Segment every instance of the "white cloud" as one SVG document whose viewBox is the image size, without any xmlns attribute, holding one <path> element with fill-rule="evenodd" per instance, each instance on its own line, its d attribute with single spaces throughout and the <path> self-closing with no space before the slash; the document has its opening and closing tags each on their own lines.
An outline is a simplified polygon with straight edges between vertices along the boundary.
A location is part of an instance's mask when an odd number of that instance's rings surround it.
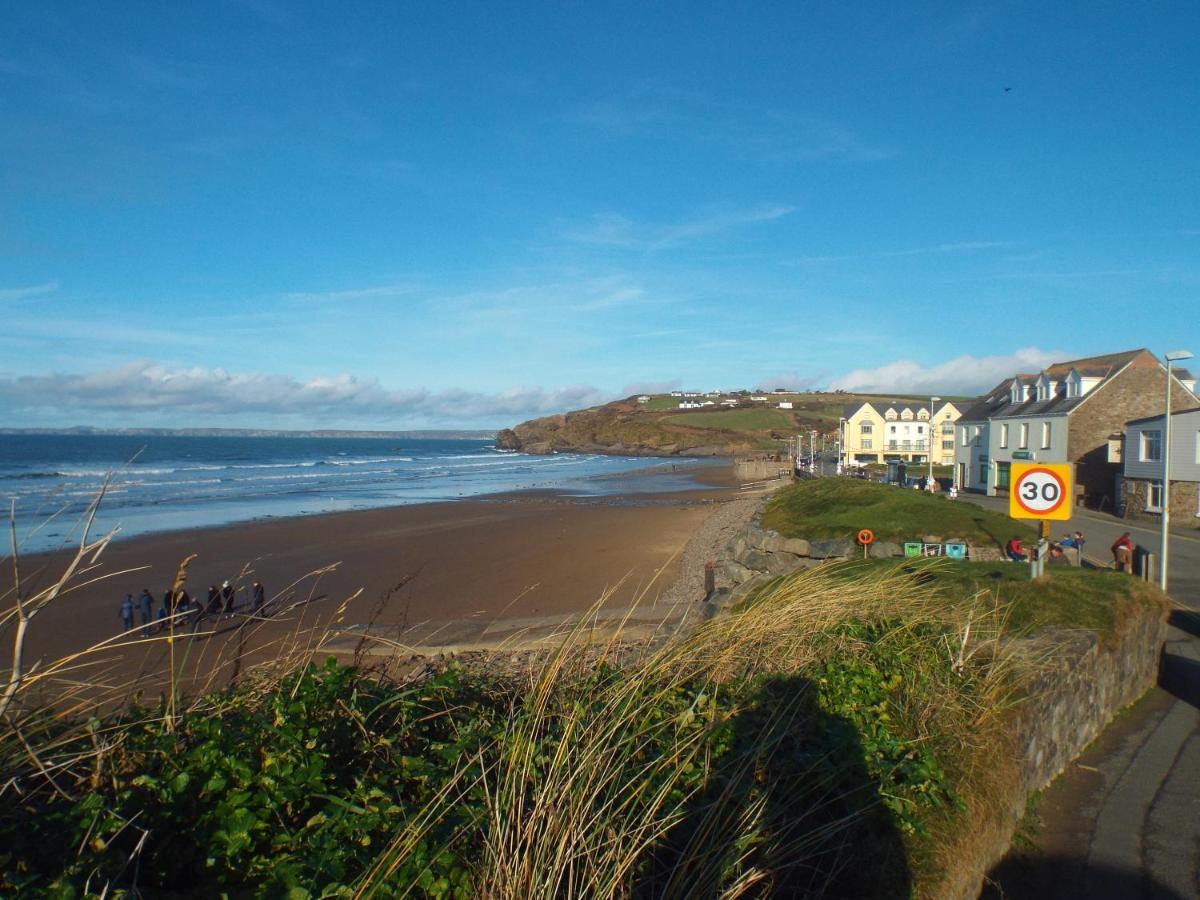
<svg viewBox="0 0 1200 900">
<path fill-rule="evenodd" d="M 0 289 L 0 302 L 23 299 L 28 297 L 41 296 L 56 292 L 60 286 L 58 282 L 49 282 L 41 284 L 16 288 Z"/>
<path fill-rule="evenodd" d="M 934 366 L 925 366 L 911 360 L 898 360 L 876 368 L 857 369 L 832 379 L 829 387 L 851 391 L 909 393 L 917 394 L 930 393 L 973 395 L 982 393 L 1013 374 L 1035 372 L 1056 361 L 1070 357 L 1061 351 L 1046 351 L 1034 347 L 1021 349 L 1010 355 L 978 357 L 963 355 Z"/>
<path fill-rule="evenodd" d="M 88 374 L 59 374 L 0 378 L 0 407 L 27 414 L 72 411 L 134 415 L 157 412 L 188 425 L 183 419 L 258 414 L 267 416 L 306 415 L 317 428 L 322 417 L 382 421 L 399 418 L 420 421 L 461 422 L 479 421 L 506 422 L 599 404 L 613 399 L 614 394 L 585 384 L 558 388 L 516 387 L 494 394 L 457 390 L 433 392 L 423 388 L 389 389 L 373 378 L 360 378 L 347 374 L 301 380 L 289 376 L 254 373 L 232 373 L 220 368 L 195 367 L 174 369 L 146 360 Z"/>
<path fill-rule="evenodd" d="M 371 287 L 313 292 L 293 292 L 284 294 L 284 299 L 304 303 L 335 303 L 392 298 L 412 294 L 415 290 L 414 286 L 403 284 L 390 284 Z"/>
<path fill-rule="evenodd" d="M 790 264 L 818 263 L 894 258 L 914 256 L 946 254 L 1023 246 L 1024 242 L 1014 241 L 975 240 L 969 241 L 945 242 L 933 245 L 900 249 L 871 251 L 860 253 L 833 255 L 821 255 L 800 257 L 792 260 Z"/>
<path fill-rule="evenodd" d="M 717 212 L 676 223 L 651 224 L 637 222 L 618 213 L 607 213 L 596 215 L 583 225 L 565 229 L 562 236 L 577 243 L 642 250 L 656 250 L 668 248 L 685 242 L 753 224 L 777 220 L 793 212 L 796 207 L 784 205 L 765 205 L 747 209 Z"/>
</svg>

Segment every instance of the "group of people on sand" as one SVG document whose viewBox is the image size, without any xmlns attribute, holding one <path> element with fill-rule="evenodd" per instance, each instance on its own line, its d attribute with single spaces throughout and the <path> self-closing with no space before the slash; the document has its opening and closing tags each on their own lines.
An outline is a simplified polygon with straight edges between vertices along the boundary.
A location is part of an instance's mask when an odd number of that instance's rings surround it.
<svg viewBox="0 0 1200 900">
<path fill-rule="evenodd" d="M 195 628 L 206 618 L 231 617 L 234 613 L 238 591 L 242 591 L 248 594 L 251 615 L 259 615 L 266 603 L 265 590 L 261 582 L 255 581 L 248 587 L 235 588 L 226 579 L 219 588 L 214 584 L 209 586 L 205 602 L 194 599 L 183 589 L 167 589 L 156 611 L 153 596 L 148 588 L 144 588 L 136 600 L 131 592 L 126 594 L 119 607 L 124 632 L 131 632 L 135 626 L 135 613 L 140 613 L 141 635 L 147 636 L 169 630 L 173 618 L 176 628 L 185 620 Z M 176 617 L 187 616 L 183 621 Z"/>
</svg>

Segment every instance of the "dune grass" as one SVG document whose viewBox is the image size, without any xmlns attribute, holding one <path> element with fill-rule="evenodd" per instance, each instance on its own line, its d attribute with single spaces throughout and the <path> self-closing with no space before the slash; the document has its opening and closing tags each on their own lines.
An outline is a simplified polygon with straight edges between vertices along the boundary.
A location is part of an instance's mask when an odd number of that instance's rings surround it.
<svg viewBox="0 0 1200 900">
<path fill-rule="evenodd" d="M 1028 525 L 975 505 L 953 501 L 944 496 L 852 479 L 838 478 L 800 482 L 781 489 L 763 511 L 762 526 L 787 536 L 810 539 L 851 538 L 862 528 L 872 529 L 877 541 L 901 542 L 931 536 L 943 540 L 956 539 L 975 545 L 1002 547 L 1015 534 L 1028 541 L 1035 533 Z"/>
</svg>

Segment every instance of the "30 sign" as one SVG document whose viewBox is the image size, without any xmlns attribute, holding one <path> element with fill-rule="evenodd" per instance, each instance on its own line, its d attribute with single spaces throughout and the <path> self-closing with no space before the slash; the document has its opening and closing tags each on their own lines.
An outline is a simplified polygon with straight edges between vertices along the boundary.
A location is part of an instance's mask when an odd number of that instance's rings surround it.
<svg viewBox="0 0 1200 900">
<path fill-rule="evenodd" d="M 1067 464 L 1025 463 L 1012 463 L 1010 471 L 1011 482 L 1009 515 L 1013 518 L 1055 520 L 1067 520 L 1071 518 L 1072 509 L 1071 496 L 1071 466 Z"/>
</svg>

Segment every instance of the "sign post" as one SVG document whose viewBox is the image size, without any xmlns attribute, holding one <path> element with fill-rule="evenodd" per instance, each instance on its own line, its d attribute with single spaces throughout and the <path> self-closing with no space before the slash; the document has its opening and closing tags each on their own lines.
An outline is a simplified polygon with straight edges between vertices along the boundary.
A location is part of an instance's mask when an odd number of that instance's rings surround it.
<svg viewBox="0 0 1200 900">
<path fill-rule="evenodd" d="M 1072 513 L 1072 476 L 1070 464 L 1032 463 L 1012 462 L 1011 467 L 1011 481 L 1009 513 L 1011 518 L 1040 521 L 1039 539 L 1036 554 L 1030 553 L 1031 579 L 1043 573 L 1048 547 L 1049 520 L 1070 520 Z"/>
</svg>

